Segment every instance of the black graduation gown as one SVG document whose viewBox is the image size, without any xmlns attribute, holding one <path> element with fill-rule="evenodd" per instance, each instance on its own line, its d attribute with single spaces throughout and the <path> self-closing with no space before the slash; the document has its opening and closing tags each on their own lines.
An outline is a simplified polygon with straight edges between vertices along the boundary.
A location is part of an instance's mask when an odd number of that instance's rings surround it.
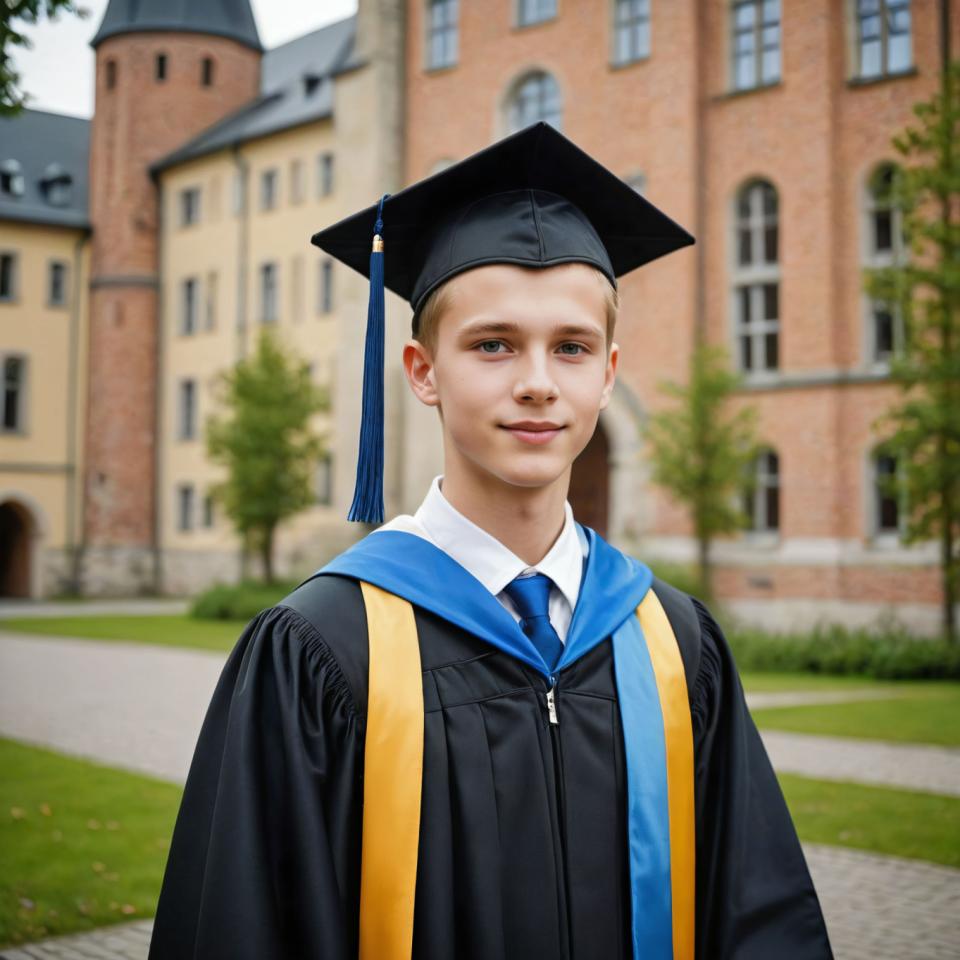
<svg viewBox="0 0 960 960">
<path fill-rule="evenodd" d="M 424 680 L 425 744 L 413 946 L 415 960 L 632 960 L 624 750 L 609 638 L 559 673 L 556 694 L 557 725 L 548 723 L 545 678 L 529 666 L 420 607 L 415 607 Z M 303 958 L 343 960 L 357 957 L 367 669 L 366 615 L 359 585 L 349 578 L 327 575 L 314 577 L 249 622 L 224 667 L 201 730 L 175 827 L 153 932 L 150 960 Z M 779 786 L 748 710 L 727 641 L 706 607 L 656 579 L 653 585 L 678 639 L 687 680 L 694 737 L 696 832 L 696 955 L 699 960 L 825 960 L 832 956 L 817 896 Z"/>
</svg>

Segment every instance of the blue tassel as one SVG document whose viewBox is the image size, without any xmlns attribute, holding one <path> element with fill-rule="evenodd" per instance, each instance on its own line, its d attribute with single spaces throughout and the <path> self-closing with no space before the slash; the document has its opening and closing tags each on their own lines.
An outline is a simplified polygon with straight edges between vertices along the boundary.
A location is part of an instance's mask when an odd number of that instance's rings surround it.
<svg viewBox="0 0 960 960">
<path fill-rule="evenodd" d="M 385 199 L 391 195 L 385 193 L 379 203 L 369 270 L 370 284 L 364 362 L 361 424 L 355 490 L 348 520 L 369 523 L 382 523 L 384 518 L 383 491 L 384 387 L 384 352 L 385 332 L 383 228 L 382 212 Z"/>
</svg>

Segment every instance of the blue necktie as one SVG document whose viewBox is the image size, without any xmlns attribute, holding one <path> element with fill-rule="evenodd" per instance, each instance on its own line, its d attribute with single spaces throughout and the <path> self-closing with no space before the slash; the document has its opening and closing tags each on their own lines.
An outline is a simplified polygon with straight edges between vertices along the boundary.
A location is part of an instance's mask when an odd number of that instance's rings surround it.
<svg viewBox="0 0 960 960">
<path fill-rule="evenodd" d="M 515 605 L 521 617 L 520 626 L 527 637 L 531 639 L 552 672 L 561 655 L 563 646 L 558 634 L 550 622 L 548 614 L 549 595 L 552 582 L 547 575 L 538 573 L 531 576 L 514 578 L 504 589 Z"/>
</svg>

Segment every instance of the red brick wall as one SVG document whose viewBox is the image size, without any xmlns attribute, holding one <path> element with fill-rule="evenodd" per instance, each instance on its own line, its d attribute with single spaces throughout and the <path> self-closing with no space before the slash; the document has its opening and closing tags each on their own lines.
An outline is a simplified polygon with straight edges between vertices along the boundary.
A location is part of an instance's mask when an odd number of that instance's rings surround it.
<svg viewBox="0 0 960 960">
<path fill-rule="evenodd" d="M 863 365 L 861 290 L 861 220 L 863 180 L 878 161 L 895 158 L 889 139 L 912 118 L 912 105 L 936 90 L 940 65 L 939 5 L 932 0 L 913 0 L 913 55 L 917 74 L 866 85 L 852 85 L 850 5 L 840 0 L 782 0 L 781 83 L 765 90 L 728 94 L 728 0 L 654 0 L 651 4 L 651 58 L 620 68 L 609 66 L 610 0 L 558 0 L 558 18 L 532 27 L 514 28 L 512 0 L 460 5 L 459 64 L 439 71 L 424 71 L 424 2 L 409 0 L 407 182 L 422 178 L 443 158 L 459 159 L 507 133 L 500 111 L 510 85 L 531 66 L 552 71 L 563 94 L 563 131 L 621 177 L 642 170 L 648 198 L 696 234 L 699 247 L 684 249 L 621 279 L 623 309 L 616 336 L 622 348 L 620 377 L 650 410 L 664 403 L 655 386 L 663 378 L 683 378 L 695 323 L 698 251 L 705 257 L 705 324 L 711 341 L 732 345 L 730 305 L 731 217 L 735 191 L 753 175 L 771 180 L 779 194 L 781 289 L 780 369 L 786 374 L 808 375 L 855 370 Z M 759 407 L 762 436 L 777 448 L 782 462 L 781 537 L 866 541 L 864 462 L 876 439 L 870 426 L 895 394 L 889 383 L 863 383 L 752 391 L 742 399 Z M 750 587 L 743 569 L 723 572 L 717 583 L 727 596 L 799 596 L 936 602 L 940 594 L 935 568 L 847 567 L 777 567 L 758 551 L 757 564 L 772 581 L 771 589 Z M 686 514 L 660 490 L 648 491 L 655 507 L 654 536 L 688 535 Z M 703 90 L 702 164 L 696 159 L 698 90 Z M 706 194 L 704 223 L 695 223 L 698 181 Z M 960 53 L 960 17 L 954 17 L 953 50 Z"/>
<path fill-rule="evenodd" d="M 90 213 L 94 228 L 91 267 L 89 390 L 86 433 L 85 542 L 90 545 L 149 545 L 152 538 L 155 469 L 157 309 L 158 196 L 148 171 L 149 165 L 258 94 L 260 54 L 235 42 L 221 38 L 179 33 L 145 33 L 111 37 L 97 48 L 96 108 L 91 131 L 90 180 Z M 214 85 L 201 86 L 201 60 L 207 55 L 214 59 Z M 167 54 L 167 76 L 164 82 L 155 81 L 154 58 L 159 51 Z M 106 88 L 106 62 L 116 61 L 116 86 Z"/>
</svg>

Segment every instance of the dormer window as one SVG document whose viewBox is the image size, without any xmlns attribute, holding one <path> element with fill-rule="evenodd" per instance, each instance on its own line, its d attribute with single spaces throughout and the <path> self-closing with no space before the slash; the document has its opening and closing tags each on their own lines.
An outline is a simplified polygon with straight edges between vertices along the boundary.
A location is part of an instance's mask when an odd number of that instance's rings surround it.
<svg viewBox="0 0 960 960">
<path fill-rule="evenodd" d="M 320 85 L 322 82 L 322 76 L 314 73 L 304 73 L 303 78 L 304 92 L 306 96 L 312 95 Z"/>
<path fill-rule="evenodd" d="M 72 176 L 57 163 L 50 163 L 46 169 L 40 182 L 42 191 L 48 204 L 61 207 L 70 204 L 72 184 Z"/>
<path fill-rule="evenodd" d="M 17 160 L 11 158 L 0 162 L 0 195 L 7 197 L 21 197 L 24 192 L 24 179 L 21 166 Z"/>
</svg>

